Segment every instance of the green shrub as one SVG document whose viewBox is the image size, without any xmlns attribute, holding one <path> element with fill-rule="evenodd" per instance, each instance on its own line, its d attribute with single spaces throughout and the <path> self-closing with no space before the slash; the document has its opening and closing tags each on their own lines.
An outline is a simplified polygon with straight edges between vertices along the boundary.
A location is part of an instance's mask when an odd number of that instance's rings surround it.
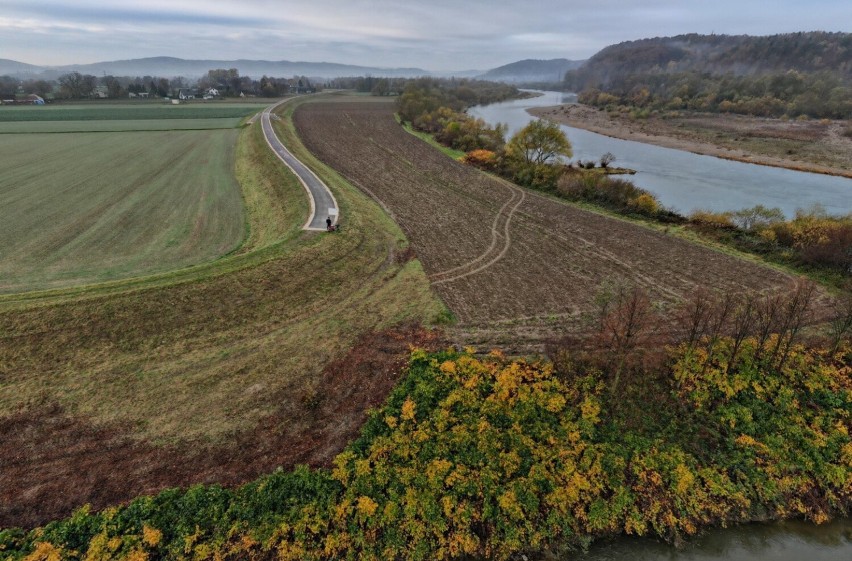
<svg viewBox="0 0 852 561">
<path fill-rule="evenodd" d="M 580 362 L 562 361 L 558 372 L 551 363 L 506 359 L 500 353 L 478 358 L 469 351 L 428 354 L 415 350 L 407 374 L 381 408 L 372 412 L 359 438 L 335 459 L 332 472 L 301 467 L 290 473 L 276 472 L 234 491 L 210 485 L 168 491 L 95 514 L 84 508 L 70 518 L 28 533 L 13 529 L 0 532 L 0 550 L 9 559 L 149 559 L 276 558 L 284 560 L 485 558 L 504 559 L 557 546 L 588 544 L 593 538 L 622 533 L 672 538 L 695 533 L 704 525 L 769 517 L 805 516 L 818 522 L 852 508 L 852 440 L 847 427 L 852 403 L 849 347 L 840 346 L 835 353 L 806 349 L 771 336 L 762 338 L 697 340 L 672 349 L 663 370 L 627 380 L 626 394 L 611 395 L 603 372 Z M 779 341 L 785 352 L 784 361 L 775 359 Z M 650 422 L 631 417 L 654 411 Z M 629 385 L 654 383 L 650 392 Z M 631 395 L 631 408 L 622 407 L 622 396 Z"/>
</svg>

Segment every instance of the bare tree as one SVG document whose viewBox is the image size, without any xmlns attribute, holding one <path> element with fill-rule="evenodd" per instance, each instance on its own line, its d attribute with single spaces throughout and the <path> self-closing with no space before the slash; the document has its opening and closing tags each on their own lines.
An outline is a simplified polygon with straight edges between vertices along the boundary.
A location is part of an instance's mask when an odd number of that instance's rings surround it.
<svg viewBox="0 0 852 561">
<path fill-rule="evenodd" d="M 736 360 L 743 343 L 746 338 L 752 335 L 756 320 L 757 296 L 753 294 L 749 294 L 738 298 L 735 305 L 735 310 L 733 314 L 731 329 L 732 343 L 731 352 L 728 359 L 728 372 L 736 366 Z"/>
<path fill-rule="evenodd" d="M 837 351 L 845 336 L 852 334 L 852 292 L 851 292 L 836 300 L 835 312 L 830 323 L 830 329 L 832 345 L 831 348 L 833 353 Z"/>
<path fill-rule="evenodd" d="M 611 392 L 615 393 L 619 387 L 620 379 L 629 355 L 643 341 L 651 326 L 652 310 L 650 301 L 646 293 L 638 288 L 629 289 L 621 285 L 606 303 L 600 314 L 600 333 L 613 359 L 610 365 L 612 370 Z"/>
<path fill-rule="evenodd" d="M 796 340 L 802 327 L 807 323 L 810 315 L 811 305 L 817 286 L 811 281 L 801 280 L 796 283 L 794 291 L 786 297 L 782 303 L 782 315 L 778 332 L 777 340 L 772 352 L 769 363 L 779 370 L 783 367 L 789 355 L 789 351 Z"/>
</svg>

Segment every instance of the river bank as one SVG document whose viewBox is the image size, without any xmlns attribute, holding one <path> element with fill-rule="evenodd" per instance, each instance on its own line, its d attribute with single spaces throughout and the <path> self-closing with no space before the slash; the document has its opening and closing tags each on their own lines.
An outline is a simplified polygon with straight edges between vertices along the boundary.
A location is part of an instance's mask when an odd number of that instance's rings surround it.
<svg viewBox="0 0 852 561">
<path fill-rule="evenodd" d="M 802 122 L 718 114 L 681 114 L 663 119 L 655 116 L 642 119 L 632 119 L 628 114 L 611 113 L 580 104 L 566 104 L 555 106 L 531 108 L 529 114 L 569 126 L 620 139 L 629 140 L 736 161 L 842 177 L 852 178 L 852 138 L 844 135 L 843 125 L 839 122 L 808 121 Z"/>
</svg>

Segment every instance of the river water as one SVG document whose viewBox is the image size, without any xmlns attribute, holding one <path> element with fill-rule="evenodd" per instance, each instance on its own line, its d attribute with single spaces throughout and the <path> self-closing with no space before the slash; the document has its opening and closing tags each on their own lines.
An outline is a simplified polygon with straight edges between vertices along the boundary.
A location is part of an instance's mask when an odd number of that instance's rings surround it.
<svg viewBox="0 0 852 561">
<path fill-rule="evenodd" d="M 616 139 L 572 127 L 562 126 L 573 146 L 574 160 L 598 160 L 603 153 L 610 152 L 616 156 L 616 165 L 637 170 L 637 174 L 631 178 L 637 185 L 655 194 L 664 206 L 685 214 L 697 209 L 720 211 L 736 210 L 761 204 L 768 207 L 778 207 L 790 218 L 797 209 L 806 209 L 818 204 L 831 214 L 846 214 L 852 212 L 852 179 L 789 170 L 726 160 L 632 141 Z M 543 107 L 576 102 L 576 95 L 557 92 L 543 92 L 539 97 L 474 107 L 468 110 L 469 115 L 481 118 L 490 124 L 507 123 L 509 137 L 534 118 L 525 110 L 534 107 Z"/>
<path fill-rule="evenodd" d="M 635 538 L 622 538 L 594 544 L 587 553 L 577 553 L 569 557 L 571 561 L 798 561 L 852 561 L 852 520 L 843 519 L 819 526 L 799 521 L 748 524 L 725 529 L 715 529 L 689 541 L 679 549 L 653 539 Z"/>
</svg>

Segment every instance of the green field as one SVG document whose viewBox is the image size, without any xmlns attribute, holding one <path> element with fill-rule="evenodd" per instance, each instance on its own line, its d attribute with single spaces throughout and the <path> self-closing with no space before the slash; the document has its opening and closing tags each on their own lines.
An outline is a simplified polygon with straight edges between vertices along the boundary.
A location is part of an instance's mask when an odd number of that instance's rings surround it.
<svg viewBox="0 0 852 561">
<path fill-rule="evenodd" d="M 243 202 L 233 173 L 234 147 L 238 133 L 237 129 L 204 131 L 124 132 L 93 134 L 0 135 L 0 152 L 4 154 L 0 178 L 0 293 L 19 292 L 102 281 L 173 269 L 216 258 L 238 247 L 244 235 Z"/>
<path fill-rule="evenodd" d="M 108 120 L 75 120 L 71 121 L 61 120 L 27 121 L 0 121 L 0 134 L 27 134 L 81 132 L 119 132 L 142 131 L 177 130 L 204 130 L 234 128 L 241 124 L 243 117 L 232 117 L 228 118 L 168 119 Z"/>
<path fill-rule="evenodd" d="M 200 103 L 184 103 L 176 105 L 148 102 L 109 104 L 64 104 L 44 106 L 0 106 L 0 122 L 27 121 L 58 121 L 101 120 L 105 121 L 118 120 L 242 118 L 257 113 L 269 103 L 228 103 L 222 102 Z"/>
<path fill-rule="evenodd" d="M 75 104 L 0 108 L 0 224 L 0 294 L 74 286 L 162 272 L 210 261 L 238 248 L 246 231 L 242 196 L 234 174 L 234 149 L 243 119 L 260 111 L 265 104 L 219 102 L 172 105 L 159 103 Z"/>
</svg>

